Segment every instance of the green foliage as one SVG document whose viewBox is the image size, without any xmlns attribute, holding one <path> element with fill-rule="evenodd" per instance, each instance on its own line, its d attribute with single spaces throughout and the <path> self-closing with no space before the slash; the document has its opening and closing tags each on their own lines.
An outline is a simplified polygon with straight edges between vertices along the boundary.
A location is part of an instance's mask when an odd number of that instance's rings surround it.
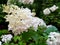
<svg viewBox="0 0 60 45">
<path fill-rule="evenodd" d="M 44 27 L 38 27 L 38 30 L 36 31 L 34 31 L 33 27 L 32 27 L 28 29 L 28 32 L 24 32 L 19 35 L 16 36 L 14 35 L 11 41 L 6 43 L 3 43 L 3 45 L 46 45 L 46 38 L 47 40 L 46 36 L 43 35 L 43 33 L 46 28 Z M 1 32 L 0 30 L 0 35 L 4 34 L 8 34 L 9 32 L 6 30 L 2 30 Z M 40 33 L 39 34 L 39 32 L 40 32 Z"/>
<path fill-rule="evenodd" d="M 23 32 L 22 34 L 22 38 L 25 42 L 29 42 L 27 41 L 30 40 L 32 36 L 36 35 L 36 33 L 33 28 L 29 28 L 28 31 L 29 32 Z"/>
<path fill-rule="evenodd" d="M 11 41 L 11 42 L 8 41 L 7 43 L 3 43 L 3 45 L 25 45 L 27 44 L 23 42 L 20 35 L 16 36 L 14 36 Z"/>
<path fill-rule="evenodd" d="M 21 39 L 21 36 L 14 36 L 13 38 L 14 42 L 15 42 L 19 41 L 20 43 Z"/>
<path fill-rule="evenodd" d="M 48 3 L 43 2 L 45 3 L 42 5 L 42 10 L 40 14 L 40 18 L 41 18 L 47 23 L 45 24 L 50 24 L 54 25 L 59 28 L 60 28 L 59 24 L 60 25 L 60 1 L 58 0 L 54 0 L 56 1 L 52 0 L 53 1 L 50 0 L 48 2 Z M 54 5 L 57 5 L 59 8 L 59 9 L 53 12 L 50 12 L 52 13 L 48 15 L 44 15 L 42 11 L 46 8 L 48 8 Z"/>
<path fill-rule="evenodd" d="M 5 30 L 0 30 L 0 36 L 5 34 L 9 34 L 10 32 L 8 30 L 4 29 Z"/>
<path fill-rule="evenodd" d="M 45 44 L 46 45 L 46 38 L 47 37 L 43 36 L 43 33 L 46 28 L 44 27 L 38 27 L 38 30 L 36 31 L 35 32 L 33 28 L 29 28 L 29 31 L 27 32 L 22 33 L 22 40 L 25 42 L 29 43 L 29 45 L 41 45 L 39 44 L 44 45 Z M 44 42 L 44 43 L 43 44 L 43 42 Z"/>
<path fill-rule="evenodd" d="M 45 34 L 43 35 L 48 34 L 51 32 L 58 32 L 58 29 L 54 26 L 50 26 L 52 27 L 48 27 L 44 32 Z"/>
<path fill-rule="evenodd" d="M 3 7 L 1 3 L 0 5 L 0 24 L 3 22 L 5 22 L 4 16 L 7 14 L 3 12 Z"/>
</svg>

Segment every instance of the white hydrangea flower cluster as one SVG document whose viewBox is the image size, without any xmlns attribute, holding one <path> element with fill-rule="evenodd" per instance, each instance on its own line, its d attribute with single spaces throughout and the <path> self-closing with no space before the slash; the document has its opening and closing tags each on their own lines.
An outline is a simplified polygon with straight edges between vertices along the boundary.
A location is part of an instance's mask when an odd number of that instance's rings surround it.
<svg viewBox="0 0 60 45">
<path fill-rule="evenodd" d="M 54 5 L 53 6 L 49 8 L 52 12 L 53 12 L 58 9 L 58 6 Z"/>
<path fill-rule="evenodd" d="M 49 9 L 50 8 L 47 8 L 43 10 L 43 12 L 45 15 L 49 15 L 51 13 Z"/>
<path fill-rule="evenodd" d="M 19 0 L 19 2 L 22 2 L 24 4 L 33 4 L 34 0 Z"/>
<path fill-rule="evenodd" d="M 6 35 L 2 35 L 1 37 L 2 39 L 2 43 L 3 42 L 7 43 L 9 40 L 10 42 L 13 36 L 10 34 Z"/>
<path fill-rule="evenodd" d="M 44 15 L 49 15 L 51 13 L 51 11 L 53 12 L 58 9 L 59 7 L 55 5 L 52 6 L 53 7 L 47 8 L 43 10 Z M 50 10 L 52 10 L 50 11 Z"/>
<path fill-rule="evenodd" d="M 0 45 L 2 45 L 2 42 L 0 40 Z"/>
<path fill-rule="evenodd" d="M 47 42 L 48 45 L 60 45 L 60 33 L 55 32 L 51 32 L 48 37 Z"/>
<path fill-rule="evenodd" d="M 4 7 L 3 12 L 5 12 L 9 14 L 5 16 L 6 21 L 10 22 L 9 23 L 8 28 L 9 30 L 13 30 L 11 31 L 16 35 L 22 33 L 24 31 L 29 31 L 27 29 L 32 26 L 33 26 L 35 30 L 37 29 L 38 25 L 42 26 L 40 25 L 46 26 L 45 22 L 41 19 L 37 17 L 34 17 L 35 13 L 31 12 L 31 10 L 27 8 L 19 8 L 19 7 L 15 5 L 11 5 L 9 6 L 4 6 L 5 8 Z"/>
<path fill-rule="evenodd" d="M 37 17 L 33 17 L 31 21 L 32 21 L 32 26 L 33 26 L 35 31 L 37 31 L 38 24 L 40 26 L 45 26 L 46 28 L 46 23 L 41 19 Z"/>
</svg>

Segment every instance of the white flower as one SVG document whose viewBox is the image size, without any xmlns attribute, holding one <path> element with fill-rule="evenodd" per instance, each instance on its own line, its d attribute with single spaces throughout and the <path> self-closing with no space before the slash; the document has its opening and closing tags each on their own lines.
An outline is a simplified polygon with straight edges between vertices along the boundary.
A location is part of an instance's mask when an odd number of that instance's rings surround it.
<svg viewBox="0 0 60 45">
<path fill-rule="evenodd" d="M 49 8 L 52 12 L 53 12 L 59 8 L 58 6 L 54 5 L 53 6 Z"/>
<path fill-rule="evenodd" d="M 11 30 L 12 30 L 12 31 L 15 35 L 18 34 L 19 34 L 24 31 L 27 31 L 27 27 L 28 28 L 32 25 L 31 22 L 32 19 L 31 19 L 33 15 L 33 14 L 30 9 L 26 8 L 19 8 L 18 6 L 14 5 L 9 5 L 11 6 L 6 6 L 11 8 L 8 9 L 10 10 L 6 10 L 6 7 L 5 8 L 3 11 L 8 13 L 9 14 L 5 16 L 7 22 L 8 21 L 9 22 L 8 29 Z M 14 8 L 13 9 L 13 7 L 14 7 Z M 10 15 L 10 13 L 11 13 L 11 14 Z M 18 30 L 18 31 L 17 32 L 17 30 Z"/>
<path fill-rule="evenodd" d="M 34 0 L 20 0 L 18 1 L 24 4 L 33 4 Z"/>
<path fill-rule="evenodd" d="M 10 42 L 13 36 L 10 34 L 6 35 L 2 35 L 1 37 L 2 39 L 2 43 L 3 42 L 7 43 L 9 40 Z"/>
<path fill-rule="evenodd" d="M 55 32 L 51 32 L 48 36 L 47 43 L 49 45 L 60 45 L 60 33 Z"/>
<path fill-rule="evenodd" d="M 35 31 L 37 31 L 38 26 L 46 26 L 45 22 L 41 19 L 37 17 L 33 17 L 32 20 L 32 26 L 33 26 Z"/>
<path fill-rule="evenodd" d="M 51 13 L 49 9 L 50 8 L 47 8 L 43 10 L 44 15 L 49 15 Z"/>
<path fill-rule="evenodd" d="M 0 45 L 2 45 L 2 42 L 0 40 Z"/>
<path fill-rule="evenodd" d="M 43 19 L 40 19 L 39 27 L 40 26 L 45 26 L 46 28 L 46 24 Z"/>
<path fill-rule="evenodd" d="M 37 31 L 37 28 L 40 22 L 40 19 L 36 17 L 34 17 L 32 21 L 32 25 L 33 25 L 35 31 Z"/>
<path fill-rule="evenodd" d="M 40 26 L 44 25 L 42 26 L 46 26 L 45 22 L 41 19 L 37 17 L 34 17 L 35 14 L 33 12 L 32 13 L 30 9 L 26 8 L 19 8 L 18 6 L 14 5 L 10 5 L 9 8 L 10 6 L 9 10 L 4 9 L 3 11 L 4 11 L 9 14 L 4 17 L 5 18 L 8 23 L 9 21 L 8 29 L 11 30 L 12 30 L 12 32 L 16 35 L 24 32 L 25 30 L 27 33 L 28 30 L 27 29 L 32 26 L 33 26 L 36 31 L 39 24 L 39 26 Z M 7 7 L 8 7 L 8 6 L 7 5 Z M 14 7 L 14 8 L 13 9 L 13 7 Z M 9 11 L 9 12 L 8 13 L 8 11 Z M 10 15 L 10 13 L 11 13 L 11 14 Z"/>
</svg>

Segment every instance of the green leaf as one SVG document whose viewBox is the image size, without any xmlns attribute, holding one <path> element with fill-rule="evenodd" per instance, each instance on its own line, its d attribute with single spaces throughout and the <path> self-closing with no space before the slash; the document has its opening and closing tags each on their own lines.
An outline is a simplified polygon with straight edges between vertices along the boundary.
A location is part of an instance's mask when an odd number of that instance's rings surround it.
<svg viewBox="0 0 60 45">
<path fill-rule="evenodd" d="M 11 33 L 9 31 L 4 29 L 5 30 L 0 30 L 0 36 L 6 34 Z"/>
<path fill-rule="evenodd" d="M 24 43 L 21 41 L 17 44 L 22 45 L 26 45 L 26 43 Z"/>
<path fill-rule="evenodd" d="M 21 41 L 21 36 L 14 36 L 13 38 L 14 42 Z"/>
<path fill-rule="evenodd" d="M 32 38 L 30 37 L 32 37 L 36 34 L 36 30 L 35 32 L 33 28 L 29 28 L 28 31 L 29 32 L 23 32 L 22 35 L 22 39 L 27 42 L 28 41 Z"/>
</svg>

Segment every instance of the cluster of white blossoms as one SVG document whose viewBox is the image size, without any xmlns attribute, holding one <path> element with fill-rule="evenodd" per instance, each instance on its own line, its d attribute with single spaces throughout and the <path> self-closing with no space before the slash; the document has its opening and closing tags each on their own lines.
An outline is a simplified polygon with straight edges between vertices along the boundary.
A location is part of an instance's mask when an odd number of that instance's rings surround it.
<svg viewBox="0 0 60 45">
<path fill-rule="evenodd" d="M 49 45 L 60 45 L 60 33 L 55 32 L 51 32 L 48 36 L 47 43 Z"/>
<path fill-rule="evenodd" d="M 2 42 L 0 40 L 0 45 L 2 45 Z"/>
<path fill-rule="evenodd" d="M 43 10 L 43 12 L 46 16 L 47 15 L 51 13 L 49 9 L 50 8 L 47 8 Z"/>
<path fill-rule="evenodd" d="M 24 4 L 33 4 L 34 0 L 20 0 L 18 1 Z"/>
<path fill-rule="evenodd" d="M 49 8 L 52 12 L 53 12 L 58 9 L 58 6 L 54 5 L 53 6 Z"/>
<path fill-rule="evenodd" d="M 1 37 L 2 39 L 2 43 L 3 42 L 7 43 L 9 40 L 10 42 L 13 36 L 10 34 L 6 35 L 2 35 Z"/>
<path fill-rule="evenodd" d="M 48 15 L 52 12 L 51 11 L 53 12 L 58 9 L 58 6 L 54 5 L 52 7 L 44 9 L 43 11 L 44 15 Z"/>
<path fill-rule="evenodd" d="M 34 17 L 35 13 L 33 12 L 31 12 L 31 10 L 27 8 L 19 8 L 18 6 L 14 5 L 9 5 L 5 6 L 2 7 L 4 7 L 3 12 L 5 12 L 9 14 L 4 17 L 5 18 L 8 23 L 9 21 L 8 30 L 12 30 L 12 32 L 16 35 L 22 33 L 24 32 L 22 31 L 29 31 L 27 29 L 32 26 L 33 26 L 36 32 L 38 25 L 40 26 L 44 25 L 42 26 L 46 26 L 45 22 L 41 19 L 37 17 Z"/>
</svg>

